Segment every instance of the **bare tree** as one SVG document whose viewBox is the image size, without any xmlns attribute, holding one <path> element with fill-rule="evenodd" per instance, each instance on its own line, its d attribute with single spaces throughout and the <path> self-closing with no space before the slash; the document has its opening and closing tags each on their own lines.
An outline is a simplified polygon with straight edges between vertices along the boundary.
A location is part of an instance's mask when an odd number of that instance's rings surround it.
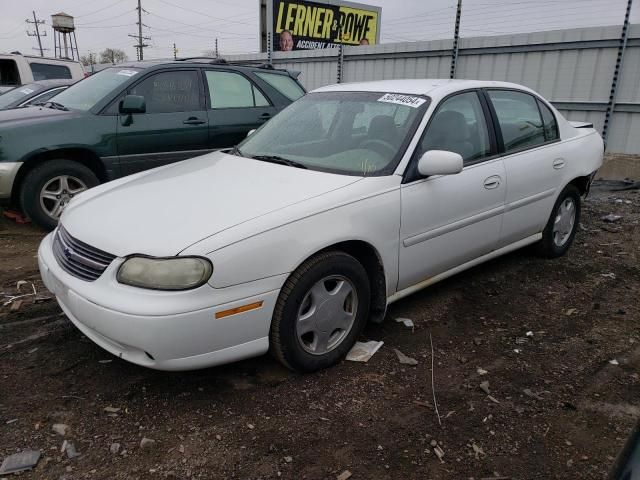
<svg viewBox="0 0 640 480">
<path fill-rule="evenodd" d="M 115 64 L 124 62 L 128 60 L 128 56 L 126 54 L 123 50 L 118 49 L 107 48 L 100 53 L 100 64 L 109 63 Z"/>
</svg>

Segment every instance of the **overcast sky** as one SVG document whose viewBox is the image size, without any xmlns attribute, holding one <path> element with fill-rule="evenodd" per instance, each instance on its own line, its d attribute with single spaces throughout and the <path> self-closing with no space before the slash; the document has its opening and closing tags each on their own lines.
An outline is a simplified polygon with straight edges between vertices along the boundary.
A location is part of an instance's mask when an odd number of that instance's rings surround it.
<svg viewBox="0 0 640 480">
<path fill-rule="evenodd" d="M 144 35 L 151 37 L 150 48 L 145 49 L 145 59 L 171 57 L 173 42 L 177 45 L 179 56 L 194 56 L 213 48 L 217 37 L 221 54 L 255 52 L 259 51 L 258 28 L 258 0 L 142 0 L 142 5 L 146 12 L 143 17 Z M 123 49 L 132 60 L 136 58 L 133 39 L 127 34 L 137 34 L 136 0 L 23 0 L 17 4 L 9 0 L 0 0 L 2 11 L 0 18 L 0 52 L 19 50 L 23 53 L 35 53 L 36 38 L 26 36 L 26 29 L 33 30 L 33 25 L 27 25 L 24 20 L 32 17 L 32 9 L 46 24 L 40 27 L 48 34 L 43 39 L 43 47 L 51 49 L 44 54 L 53 55 L 53 41 L 50 15 L 62 11 L 75 17 L 77 40 L 81 54 L 96 53 L 107 47 Z M 462 36 L 494 35 L 502 33 L 522 32 L 602 25 L 621 25 L 628 0 L 463 0 Z M 449 38 L 453 35 L 456 0 L 372 0 L 361 2 L 382 7 L 381 41 L 388 42 Z M 640 1 L 636 1 L 631 16 L 632 23 L 640 23 Z"/>
</svg>

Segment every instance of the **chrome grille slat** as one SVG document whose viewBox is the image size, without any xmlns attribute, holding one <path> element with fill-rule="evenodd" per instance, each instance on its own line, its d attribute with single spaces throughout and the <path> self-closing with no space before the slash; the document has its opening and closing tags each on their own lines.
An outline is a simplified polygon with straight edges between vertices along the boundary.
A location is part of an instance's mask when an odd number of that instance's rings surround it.
<svg viewBox="0 0 640 480">
<path fill-rule="evenodd" d="M 54 235 L 53 244 L 53 253 L 59 265 L 68 273 L 76 277 L 86 281 L 94 281 L 101 275 L 116 257 L 113 255 L 93 247 L 72 237 L 62 226 L 59 226 Z"/>
</svg>

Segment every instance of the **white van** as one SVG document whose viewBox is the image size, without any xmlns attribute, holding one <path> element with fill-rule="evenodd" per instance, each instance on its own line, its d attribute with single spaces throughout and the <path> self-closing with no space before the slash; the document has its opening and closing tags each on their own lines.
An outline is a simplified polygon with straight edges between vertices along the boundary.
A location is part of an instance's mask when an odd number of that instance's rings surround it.
<svg viewBox="0 0 640 480">
<path fill-rule="evenodd" d="M 14 87 L 40 80 L 65 79 L 80 80 L 86 76 L 83 65 L 78 61 L 66 59 L 57 59 L 44 57 L 23 55 L 18 53 L 12 53 L 10 54 L 0 54 L 0 94 Z"/>
</svg>

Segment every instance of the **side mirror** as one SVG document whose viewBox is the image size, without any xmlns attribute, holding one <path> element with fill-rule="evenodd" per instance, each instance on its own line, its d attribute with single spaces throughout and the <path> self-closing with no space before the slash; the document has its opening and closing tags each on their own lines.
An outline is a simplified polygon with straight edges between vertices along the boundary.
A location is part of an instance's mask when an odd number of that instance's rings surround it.
<svg viewBox="0 0 640 480">
<path fill-rule="evenodd" d="M 461 155 L 454 152 L 442 150 L 430 150 L 423 154 L 418 163 L 418 171 L 422 176 L 443 175 L 447 175 L 460 173 L 463 168 L 463 159 Z"/>
<path fill-rule="evenodd" d="M 125 114 L 146 113 L 146 104 L 144 96 L 132 95 L 126 95 L 120 103 L 119 107 L 119 111 L 121 114 Z"/>
<path fill-rule="evenodd" d="M 257 129 L 253 129 L 249 131 L 248 132 L 246 136 L 247 137 L 248 137 L 253 134 L 256 130 Z"/>
</svg>

